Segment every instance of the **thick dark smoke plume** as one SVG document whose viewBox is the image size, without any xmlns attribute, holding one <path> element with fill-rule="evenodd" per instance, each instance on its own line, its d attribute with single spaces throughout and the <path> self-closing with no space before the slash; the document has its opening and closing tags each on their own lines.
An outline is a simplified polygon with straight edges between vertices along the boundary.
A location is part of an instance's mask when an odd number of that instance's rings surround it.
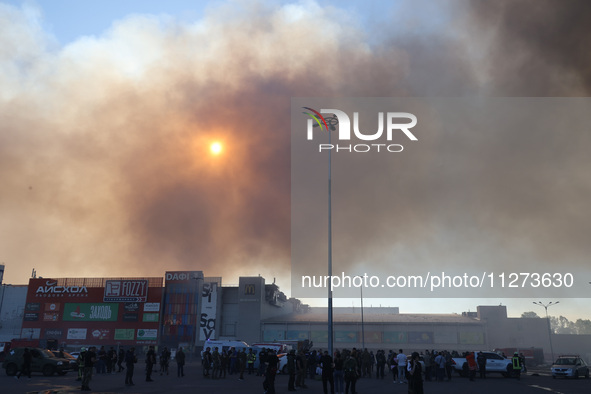
<svg viewBox="0 0 591 394">
<path fill-rule="evenodd" d="M 585 2 L 520 1 L 516 2 L 445 2 L 435 6 L 431 2 L 391 9 L 391 19 L 428 22 L 434 7 L 445 9 L 447 17 L 436 29 L 403 31 L 389 26 L 361 27 L 348 12 L 308 1 L 280 6 L 271 2 L 228 2 L 209 9 L 205 17 L 191 24 L 160 16 L 136 15 L 116 22 L 103 34 L 60 46 L 41 27 L 42 16 L 28 5 L 20 9 L 0 3 L 0 242 L 7 278 L 22 283 L 34 267 L 44 276 L 75 276 L 162 275 L 163 270 L 202 269 L 208 274 L 230 277 L 260 273 L 267 277 L 289 273 L 290 246 L 289 111 L 290 97 L 522 95 L 586 95 L 591 85 L 588 48 L 589 8 Z M 209 143 L 220 140 L 225 148 L 220 156 L 210 155 Z"/>
</svg>

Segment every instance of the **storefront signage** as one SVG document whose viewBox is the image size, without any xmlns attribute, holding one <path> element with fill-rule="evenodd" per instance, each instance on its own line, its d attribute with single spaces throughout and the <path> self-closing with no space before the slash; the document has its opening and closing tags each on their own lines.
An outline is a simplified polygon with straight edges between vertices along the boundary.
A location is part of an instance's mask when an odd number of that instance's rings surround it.
<svg viewBox="0 0 591 394">
<path fill-rule="evenodd" d="M 145 303 L 144 306 L 144 312 L 158 312 L 160 309 L 160 303 Z"/>
<path fill-rule="evenodd" d="M 137 340 L 140 341 L 150 341 L 157 340 L 157 329 L 139 329 L 137 332 Z"/>
<path fill-rule="evenodd" d="M 63 321 L 117 321 L 118 313 L 118 304 L 108 303 L 93 304 L 89 303 L 66 303 L 64 306 Z"/>
<path fill-rule="evenodd" d="M 103 302 L 144 302 L 147 300 L 148 290 L 148 280 L 107 280 L 105 283 L 105 288 Z"/>
<path fill-rule="evenodd" d="M 85 340 L 87 335 L 87 329 L 85 328 L 69 328 L 68 331 L 67 335 L 67 339 L 76 340 Z"/>
</svg>

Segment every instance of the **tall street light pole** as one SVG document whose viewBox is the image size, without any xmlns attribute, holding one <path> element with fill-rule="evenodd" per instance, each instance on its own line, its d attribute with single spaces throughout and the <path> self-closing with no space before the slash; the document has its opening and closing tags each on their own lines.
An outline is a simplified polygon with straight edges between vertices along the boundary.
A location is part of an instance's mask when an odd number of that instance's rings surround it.
<svg viewBox="0 0 591 394">
<path fill-rule="evenodd" d="M 552 334 L 550 322 L 548 315 L 548 307 L 555 305 L 559 303 L 559 301 L 554 302 L 550 302 L 547 304 L 545 304 L 540 301 L 536 302 L 533 302 L 533 304 L 544 307 L 547 321 L 548 325 L 548 329 L 549 339 L 551 351 L 551 362 L 554 362 L 554 355 L 552 339 Z"/>
<path fill-rule="evenodd" d="M 332 280 L 332 211 L 331 202 L 332 198 L 331 183 L 331 153 L 332 149 L 329 149 L 328 154 L 328 275 L 329 279 L 328 294 L 328 349 L 329 355 L 333 356 L 334 340 L 333 313 L 333 303 Z M 329 146 L 331 143 L 331 131 L 335 131 L 338 120 L 335 114 L 333 117 L 326 118 L 328 129 L 327 131 L 329 136 Z"/>
<path fill-rule="evenodd" d="M 328 167 L 328 275 L 329 279 L 328 300 L 328 345 L 329 355 L 333 357 L 333 334 L 334 330 L 333 325 L 333 305 L 332 282 L 332 226 L 331 219 L 332 221 L 331 204 L 331 149 L 329 149 L 328 156 L 329 160 Z M 331 129 L 328 130 L 329 138 L 329 146 L 331 143 Z"/>
<path fill-rule="evenodd" d="M 364 325 L 364 315 L 363 296 L 363 286 L 360 286 L 360 293 L 361 313 L 361 319 L 362 339 L 362 350 L 365 350 L 365 344 Z M 362 278 L 361 276 L 357 275 L 356 277 Z"/>
<path fill-rule="evenodd" d="M 328 154 L 328 276 L 329 280 L 328 291 L 328 351 L 331 356 L 334 356 L 333 349 L 334 334 L 333 319 L 333 302 L 332 279 L 332 209 L 331 202 L 332 198 L 331 177 L 331 153 L 332 149 L 328 149 Z M 331 131 L 335 131 L 338 124 L 338 119 L 336 115 L 324 118 L 329 138 L 329 146 L 331 143 Z M 322 118 L 321 114 L 305 106 L 304 108 L 312 111 Z M 319 121 L 318 126 L 322 127 Z M 312 125 L 315 127 L 318 125 Z"/>
</svg>

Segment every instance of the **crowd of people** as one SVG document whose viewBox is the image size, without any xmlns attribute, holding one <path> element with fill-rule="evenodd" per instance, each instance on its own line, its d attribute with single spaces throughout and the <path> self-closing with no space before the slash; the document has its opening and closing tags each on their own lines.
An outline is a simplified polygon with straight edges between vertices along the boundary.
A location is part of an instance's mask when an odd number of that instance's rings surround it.
<svg viewBox="0 0 591 394">
<path fill-rule="evenodd" d="M 486 377 L 486 359 L 482 353 L 477 354 L 468 352 L 460 356 L 457 352 L 437 351 L 414 352 L 408 357 L 401 348 L 396 352 L 391 350 L 387 353 L 383 350 L 372 351 L 353 348 L 335 351 L 331 356 L 328 351 L 314 350 L 308 352 L 291 350 L 288 354 L 282 356 L 287 360 L 284 370 L 288 376 L 288 391 L 307 388 L 306 379 L 322 380 L 323 393 L 356 393 L 356 384 L 358 379 L 367 378 L 385 379 L 390 373 L 394 383 L 407 384 L 413 392 L 419 394 L 423 392 L 423 380 L 428 381 L 434 380 L 441 381 L 452 379 L 452 358 L 465 357 L 468 367 L 468 375 L 472 381 L 479 370 L 481 379 Z M 263 377 L 262 384 L 266 394 L 275 394 L 275 379 L 280 364 L 277 352 L 273 349 L 263 348 L 259 351 L 251 349 L 220 349 L 207 347 L 201 354 L 202 373 L 204 378 L 221 379 L 237 374 L 239 380 L 244 380 L 246 374 Z M 118 352 L 112 347 L 107 351 L 103 346 L 98 350 L 94 347 L 83 348 L 78 358 L 79 372 L 78 380 L 82 382 L 81 390 L 88 391 L 94 370 L 98 374 L 115 374 L 125 371 L 125 385 L 133 386 L 134 370 L 138 359 L 133 346 L 126 350 L 121 347 Z M 153 382 L 152 374 L 169 375 L 169 365 L 172 360 L 176 361 L 178 378 L 184 377 L 185 354 L 181 346 L 172 358 L 169 348 L 164 347 L 158 354 L 153 346 L 149 346 L 145 359 L 145 382 Z M 515 354 L 512 359 L 512 365 L 517 378 L 525 366 L 523 356 Z"/>
<path fill-rule="evenodd" d="M 90 391 L 90 383 L 94 373 L 99 374 L 115 374 L 125 371 L 125 386 L 135 386 L 133 381 L 135 369 L 138 359 L 134 346 L 128 349 L 120 348 L 117 353 L 112 346 L 107 352 L 103 346 L 98 350 L 93 346 L 88 348 L 83 347 L 80 352 L 77 359 L 79 368 L 77 381 L 81 381 L 81 391 Z M 169 375 L 169 364 L 171 360 L 171 351 L 165 346 L 157 356 L 154 345 L 148 347 L 148 351 L 145 355 L 145 382 L 153 382 L 152 375 L 157 362 L 160 367 L 159 371 L 160 375 Z M 184 377 L 185 354 L 182 347 L 177 350 L 174 358 L 177 365 L 177 377 Z"/>
</svg>

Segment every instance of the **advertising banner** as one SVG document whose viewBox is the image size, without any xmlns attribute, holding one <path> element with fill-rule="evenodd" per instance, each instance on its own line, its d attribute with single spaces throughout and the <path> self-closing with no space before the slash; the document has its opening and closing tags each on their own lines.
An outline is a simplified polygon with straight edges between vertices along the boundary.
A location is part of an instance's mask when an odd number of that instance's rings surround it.
<svg viewBox="0 0 591 394">
<path fill-rule="evenodd" d="M 263 336 L 263 340 L 266 341 L 273 341 L 284 340 L 285 338 L 285 332 L 282 330 L 264 330 Z"/>
<path fill-rule="evenodd" d="M 460 332 L 459 334 L 460 342 L 461 344 L 470 345 L 483 345 L 484 343 L 484 333 L 482 332 Z"/>
<path fill-rule="evenodd" d="M 157 313 L 145 313 L 144 312 L 142 321 L 145 322 L 158 322 L 159 320 L 159 314 Z"/>
<path fill-rule="evenodd" d="M 433 342 L 433 332 L 409 332 L 408 335 L 408 343 L 417 344 L 432 344 Z"/>
<path fill-rule="evenodd" d="M 145 303 L 143 308 L 144 312 L 159 312 L 160 310 L 160 303 Z"/>
<path fill-rule="evenodd" d="M 44 306 L 44 311 L 47 312 L 56 312 L 60 310 L 60 303 L 45 303 Z"/>
<path fill-rule="evenodd" d="M 110 339 L 110 334 L 111 330 L 107 329 L 95 329 L 90 332 L 92 340 L 105 340 Z"/>
<path fill-rule="evenodd" d="M 294 330 L 288 330 L 286 334 L 286 339 L 289 340 L 305 340 L 309 339 L 309 333 L 306 329 L 306 331 Z"/>
<path fill-rule="evenodd" d="M 148 280 L 106 280 L 105 285 L 103 302 L 144 302 L 147 300 L 148 290 Z"/>
<path fill-rule="evenodd" d="M 87 303 L 66 303 L 64 306 L 63 321 L 117 321 L 118 313 L 118 304 L 108 303 L 95 304 Z"/>
<path fill-rule="evenodd" d="M 124 313 L 122 316 L 122 321 L 125 322 L 136 322 L 139 320 L 139 316 L 138 313 Z"/>
<path fill-rule="evenodd" d="M 134 334 L 135 330 L 133 329 L 115 329 L 114 338 L 116 340 L 134 340 Z"/>
<path fill-rule="evenodd" d="M 328 342 L 328 332 L 326 331 L 311 331 L 311 340 L 314 342 Z"/>
<path fill-rule="evenodd" d="M 203 279 L 203 273 L 200 271 L 167 271 L 165 274 L 165 279 L 166 283 L 186 283 L 192 281 L 198 280 L 199 279 Z"/>
<path fill-rule="evenodd" d="M 69 328 L 67 334 L 67 339 L 74 340 L 85 340 L 87 335 L 87 329 L 85 328 Z"/>
<path fill-rule="evenodd" d="M 124 308 L 125 312 L 138 312 L 140 309 L 140 303 L 136 302 L 126 302 L 128 303 L 124 303 Z"/>
<path fill-rule="evenodd" d="M 153 341 L 157 340 L 157 329 L 139 329 L 137 332 L 137 340 L 140 341 Z"/>
<path fill-rule="evenodd" d="M 366 343 L 381 343 L 382 341 L 382 332 L 372 331 L 367 331 L 364 333 L 365 337 L 364 339 Z"/>
<path fill-rule="evenodd" d="M 39 303 L 26 303 L 25 310 L 32 311 L 40 311 L 40 308 L 41 304 Z"/>
<path fill-rule="evenodd" d="M 458 335 L 456 331 L 444 332 L 436 331 L 434 337 L 434 343 L 439 344 L 457 344 L 458 342 Z"/>
<path fill-rule="evenodd" d="M 45 329 L 45 338 L 48 339 L 61 339 L 61 338 L 63 334 L 63 330 L 62 329 L 58 329 L 53 328 L 49 329 Z"/>
<path fill-rule="evenodd" d="M 59 314 L 56 312 L 44 312 L 43 315 L 43 321 L 49 321 L 54 322 L 59 320 Z"/>
<path fill-rule="evenodd" d="M 38 321 L 39 319 L 39 313 L 25 313 L 23 319 L 25 321 Z"/>
<path fill-rule="evenodd" d="M 346 343 L 354 343 L 358 341 L 357 337 L 358 335 L 357 331 L 335 331 L 334 334 L 335 342 Z"/>
<path fill-rule="evenodd" d="M 39 339 L 41 330 L 40 328 L 23 328 L 21 331 L 21 338 L 26 339 Z"/>
<path fill-rule="evenodd" d="M 202 293 L 201 292 L 202 309 L 200 317 L 200 340 L 205 341 L 211 339 L 216 339 L 216 328 L 217 306 L 217 283 L 204 283 Z"/>
<path fill-rule="evenodd" d="M 406 343 L 408 342 L 408 338 L 406 332 L 394 331 L 384 331 L 383 334 L 383 342 L 386 343 Z"/>
</svg>

